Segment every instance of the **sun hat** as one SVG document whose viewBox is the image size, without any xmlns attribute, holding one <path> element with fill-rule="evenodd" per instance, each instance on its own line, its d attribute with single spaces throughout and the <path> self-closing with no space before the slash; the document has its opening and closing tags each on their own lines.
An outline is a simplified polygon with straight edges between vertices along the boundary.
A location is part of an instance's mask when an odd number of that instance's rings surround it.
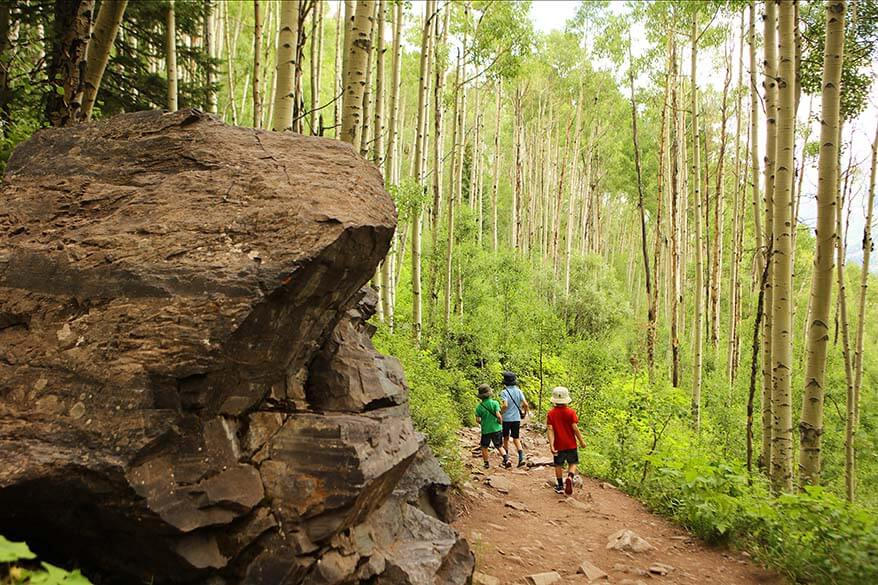
<svg viewBox="0 0 878 585">
<path fill-rule="evenodd" d="M 571 401 L 569 390 L 565 387 L 558 386 L 560 387 L 555 387 L 552 391 L 551 402 L 554 404 L 569 404 Z"/>
<path fill-rule="evenodd" d="M 505 371 L 502 373 L 503 379 L 503 384 L 507 386 L 516 385 L 517 383 L 517 379 L 516 374 L 510 371 Z"/>
<path fill-rule="evenodd" d="M 492 390 L 489 384 L 482 384 L 478 386 L 478 398 L 486 398 L 492 394 Z"/>
</svg>

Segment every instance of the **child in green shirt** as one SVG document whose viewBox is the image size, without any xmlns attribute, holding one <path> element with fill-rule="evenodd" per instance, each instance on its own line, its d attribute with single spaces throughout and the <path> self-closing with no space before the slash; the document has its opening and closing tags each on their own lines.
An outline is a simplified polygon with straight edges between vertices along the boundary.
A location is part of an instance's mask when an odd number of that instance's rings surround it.
<svg viewBox="0 0 878 585">
<path fill-rule="evenodd" d="M 491 398 L 492 392 L 489 384 L 483 384 L 478 387 L 478 397 L 482 400 L 475 410 L 476 421 L 481 425 L 481 451 L 485 469 L 490 467 L 488 459 L 488 449 L 491 444 L 498 449 L 503 457 L 503 464 L 506 468 L 511 467 L 506 450 L 502 447 L 502 419 L 500 405 L 497 401 Z"/>
</svg>

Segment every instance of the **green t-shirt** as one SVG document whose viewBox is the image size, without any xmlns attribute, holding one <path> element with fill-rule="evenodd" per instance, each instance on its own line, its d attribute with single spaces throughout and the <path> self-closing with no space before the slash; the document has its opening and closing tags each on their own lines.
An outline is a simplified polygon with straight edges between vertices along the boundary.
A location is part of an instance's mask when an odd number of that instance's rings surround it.
<svg viewBox="0 0 878 585">
<path fill-rule="evenodd" d="M 483 435 L 495 433 L 502 430 L 502 426 L 495 413 L 499 413 L 500 409 L 499 402 L 491 398 L 486 398 L 475 408 L 475 415 L 481 418 L 481 434 Z"/>
</svg>

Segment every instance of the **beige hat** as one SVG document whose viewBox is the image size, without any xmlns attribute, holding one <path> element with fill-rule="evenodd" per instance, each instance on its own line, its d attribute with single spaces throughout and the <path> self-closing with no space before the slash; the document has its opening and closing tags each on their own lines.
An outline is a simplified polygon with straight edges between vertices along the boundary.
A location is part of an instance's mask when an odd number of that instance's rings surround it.
<svg viewBox="0 0 878 585">
<path fill-rule="evenodd" d="M 569 404 L 571 401 L 569 390 L 565 387 L 558 386 L 560 387 L 555 387 L 552 391 L 551 402 L 554 404 Z"/>
<path fill-rule="evenodd" d="M 482 384 L 478 386 L 478 398 L 486 398 L 492 394 L 492 390 L 489 384 Z"/>
</svg>

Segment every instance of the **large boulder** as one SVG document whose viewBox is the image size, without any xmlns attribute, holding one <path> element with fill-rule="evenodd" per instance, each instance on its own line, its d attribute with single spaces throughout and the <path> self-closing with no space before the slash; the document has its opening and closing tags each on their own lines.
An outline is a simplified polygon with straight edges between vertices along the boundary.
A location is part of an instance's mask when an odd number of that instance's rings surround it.
<svg viewBox="0 0 878 585">
<path fill-rule="evenodd" d="M 67 129 L 41 131 L 12 154 L 0 198 L 0 534 L 25 539 L 49 561 L 79 564 L 103 583 L 284 584 L 401 583 L 466 583 L 474 558 L 463 540 L 447 524 L 446 478 L 412 426 L 401 368 L 396 360 L 376 353 L 370 340 L 376 297 L 364 287 L 388 248 L 396 218 L 379 173 L 343 142 L 229 127 L 193 109 L 168 114 L 148 111 Z"/>
</svg>

